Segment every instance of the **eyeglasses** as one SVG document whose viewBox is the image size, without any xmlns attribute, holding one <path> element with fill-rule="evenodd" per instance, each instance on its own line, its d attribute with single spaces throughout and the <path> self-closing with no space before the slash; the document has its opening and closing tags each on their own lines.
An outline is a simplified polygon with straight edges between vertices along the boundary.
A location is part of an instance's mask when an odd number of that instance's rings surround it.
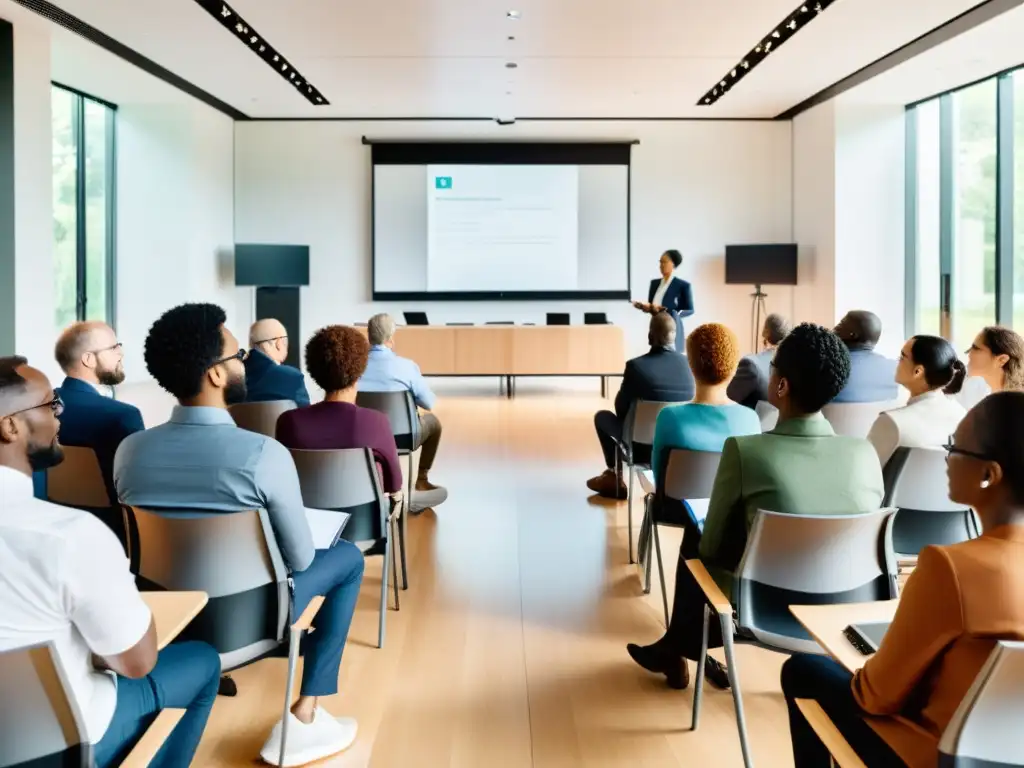
<svg viewBox="0 0 1024 768">
<path fill-rule="evenodd" d="M 7 414 L 4 418 L 7 418 L 37 409 L 45 407 L 49 407 L 55 416 L 59 416 L 63 413 L 64 407 L 64 403 L 58 394 L 54 392 L 54 396 L 52 400 Z"/>
<path fill-rule="evenodd" d="M 993 461 L 990 457 L 984 454 L 957 447 L 954 443 L 954 437 L 951 435 L 943 446 L 947 453 L 947 462 L 952 455 L 957 454 L 983 461 Z"/>
<path fill-rule="evenodd" d="M 234 360 L 238 360 L 244 362 L 248 356 L 248 351 L 244 349 L 240 349 L 235 354 L 216 361 L 212 363 L 208 366 L 208 369 Z"/>
<path fill-rule="evenodd" d="M 254 341 L 254 346 L 256 346 L 271 342 L 288 338 L 287 334 L 282 336 L 274 337 L 255 342 Z"/>
<path fill-rule="evenodd" d="M 120 341 L 117 343 L 108 347 L 100 349 L 87 351 L 90 354 L 98 355 L 106 352 L 113 351 L 122 349 L 123 345 Z"/>
</svg>

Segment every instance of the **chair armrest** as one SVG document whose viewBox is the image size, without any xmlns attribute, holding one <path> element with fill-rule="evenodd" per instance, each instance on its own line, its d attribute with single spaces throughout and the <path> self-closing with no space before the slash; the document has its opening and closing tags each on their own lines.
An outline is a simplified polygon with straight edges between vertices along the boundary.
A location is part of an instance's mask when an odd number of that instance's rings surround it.
<svg viewBox="0 0 1024 768">
<path fill-rule="evenodd" d="M 291 625 L 292 631 L 305 631 L 309 629 L 314 618 L 319 610 L 324 600 L 324 596 L 314 596 L 298 620 Z"/>
<path fill-rule="evenodd" d="M 807 699 L 797 699 L 795 703 L 802 714 L 831 755 L 836 764 L 841 768 L 868 768 L 855 752 L 825 712 L 816 701 Z"/>
<path fill-rule="evenodd" d="M 686 560 L 687 566 L 697 582 L 711 606 L 717 613 L 731 615 L 733 610 L 731 603 L 708 572 L 704 564 L 698 559 Z"/>
<path fill-rule="evenodd" d="M 183 709 L 168 708 L 161 710 L 158 716 L 151 724 L 123 762 L 119 764 L 123 768 L 147 768 L 187 710 Z"/>
</svg>

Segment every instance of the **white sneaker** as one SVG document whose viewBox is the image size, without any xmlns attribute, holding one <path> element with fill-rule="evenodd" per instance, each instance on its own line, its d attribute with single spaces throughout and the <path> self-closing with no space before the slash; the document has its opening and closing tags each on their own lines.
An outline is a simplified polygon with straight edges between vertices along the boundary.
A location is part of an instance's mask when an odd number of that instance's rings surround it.
<svg viewBox="0 0 1024 768">
<path fill-rule="evenodd" d="M 432 490 L 426 491 L 413 490 L 410 502 L 410 511 L 414 513 L 443 504 L 448 499 L 448 492 L 446 488 L 439 486 Z"/>
<path fill-rule="evenodd" d="M 317 707 L 313 721 L 308 724 L 302 723 L 292 713 L 288 713 L 288 733 L 283 765 L 287 768 L 304 765 L 338 753 L 348 748 L 354 742 L 357 732 L 357 722 L 352 718 L 334 718 L 321 707 Z M 280 755 L 282 722 L 278 722 L 273 728 L 260 753 L 261 759 L 272 765 L 278 765 Z"/>
</svg>

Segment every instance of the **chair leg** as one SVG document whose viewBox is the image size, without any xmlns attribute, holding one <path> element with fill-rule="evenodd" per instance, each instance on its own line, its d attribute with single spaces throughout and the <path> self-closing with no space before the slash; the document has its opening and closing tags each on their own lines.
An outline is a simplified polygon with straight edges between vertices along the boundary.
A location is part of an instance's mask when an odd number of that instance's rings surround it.
<svg viewBox="0 0 1024 768">
<path fill-rule="evenodd" d="M 392 572 L 392 580 L 395 602 L 395 610 L 400 611 L 400 605 L 399 590 L 400 588 L 397 570 L 399 555 L 392 546 L 390 557 L 390 561 Z M 398 526 L 397 521 L 393 520 L 389 532 L 389 543 L 395 535 L 395 530 Z M 402 546 L 399 544 L 399 550 Z"/>
<path fill-rule="evenodd" d="M 399 543 L 401 563 L 402 579 L 402 589 L 407 591 L 408 587 L 407 559 L 406 552 L 406 529 L 408 513 L 408 502 L 406 502 L 402 508 L 398 527 Z"/>
<path fill-rule="evenodd" d="M 632 509 L 633 487 L 633 467 L 631 463 L 627 463 L 626 468 L 629 475 L 629 479 L 627 497 L 627 507 L 629 550 L 629 559 L 631 565 L 635 562 L 633 554 L 633 524 Z"/>
<path fill-rule="evenodd" d="M 659 537 L 657 528 L 657 524 L 652 521 L 652 529 L 654 546 L 657 557 L 658 567 L 661 586 L 665 623 L 667 629 L 670 620 L 667 602 L 667 592 Z"/>
<path fill-rule="evenodd" d="M 386 615 L 388 607 L 387 603 L 388 595 L 388 575 L 390 563 L 391 551 L 391 539 L 390 535 L 386 540 L 384 559 L 382 566 L 379 627 L 378 648 L 383 648 L 385 635 L 385 627 Z"/>
<path fill-rule="evenodd" d="M 705 603 L 701 652 L 698 660 L 692 705 L 691 731 L 696 731 L 698 726 L 703 694 L 703 686 L 705 674 L 705 665 L 708 652 L 711 607 Z"/>
<path fill-rule="evenodd" d="M 302 634 L 302 630 L 291 629 L 289 636 L 288 662 L 282 722 L 281 740 L 278 766 L 284 766 L 285 753 L 288 733 L 290 706 L 296 671 L 297 662 Z"/>
<path fill-rule="evenodd" d="M 734 651 L 734 645 L 732 619 L 730 614 L 719 614 L 730 683 L 735 709 L 742 752 L 745 768 L 752 768 L 753 764 L 751 756 L 744 714 Z"/>
</svg>

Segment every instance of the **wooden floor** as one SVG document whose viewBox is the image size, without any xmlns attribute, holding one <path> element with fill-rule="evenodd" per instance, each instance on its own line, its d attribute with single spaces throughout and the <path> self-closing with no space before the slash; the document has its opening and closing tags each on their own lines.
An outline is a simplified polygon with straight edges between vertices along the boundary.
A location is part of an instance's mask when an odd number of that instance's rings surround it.
<svg viewBox="0 0 1024 768">
<path fill-rule="evenodd" d="M 653 642 L 664 630 L 658 582 L 645 598 L 635 568 L 627 564 L 626 505 L 590 498 L 583 482 L 602 468 L 592 422 L 594 411 L 611 404 L 598 398 L 596 382 L 571 382 L 556 390 L 554 382 L 522 380 L 515 402 L 497 396 L 496 383 L 438 383 L 444 435 L 433 479 L 451 490 L 448 503 L 409 521 L 409 591 L 401 593 L 401 612 L 389 611 L 385 649 L 375 648 L 381 557 L 369 560 L 360 601 L 342 665 L 339 695 L 323 701 L 329 712 L 357 717 L 361 731 L 350 751 L 320 764 L 334 766 L 495 768 L 601 766 L 742 766 L 731 696 L 708 687 L 699 732 L 690 732 L 691 691 L 675 691 L 634 665 L 625 652 L 626 642 Z M 252 766 L 269 729 L 280 716 L 286 661 L 272 658 L 235 672 L 239 697 L 217 700 L 195 766 Z M 792 766 L 785 709 L 777 683 L 783 656 L 740 647 L 738 663 L 755 761 L 762 766 Z M 679 538 L 667 530 L 663 538 L 671 590 Z"/>
</svg>

